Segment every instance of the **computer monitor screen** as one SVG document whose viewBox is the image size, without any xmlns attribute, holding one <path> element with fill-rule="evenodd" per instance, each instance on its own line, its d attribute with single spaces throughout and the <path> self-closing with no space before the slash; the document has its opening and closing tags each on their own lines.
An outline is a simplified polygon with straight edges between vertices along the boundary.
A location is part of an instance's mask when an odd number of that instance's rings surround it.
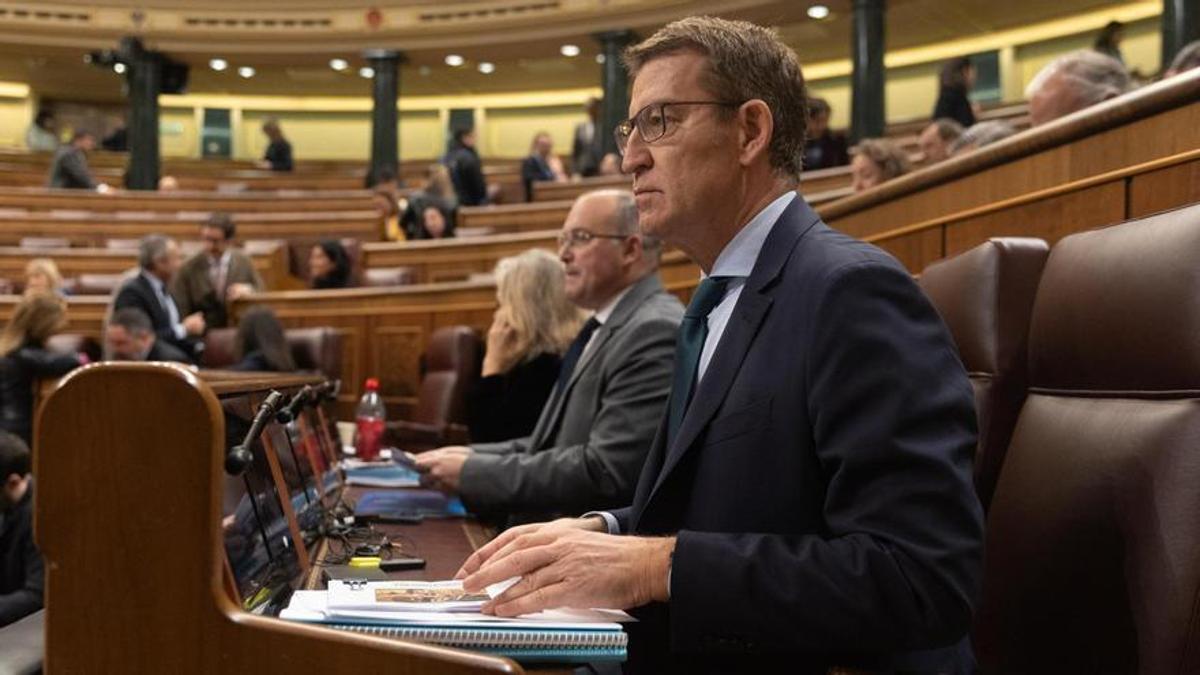
<svg viewBox="0 0 1200 675">
<path fill-rule="evenodd" d="M 254 439 L 250 446 L 252 463 L 241 476 L 226 476 L 222 497 L 223 509 L 222 523 L 226 553 L 245 610 L 259 612 L 270 612 L 286 600 L 298 580 L 300 569 L 299 557 L 261 439 Z M 223 401 L 227 449 L 243 442 L 252 422 L 253 412 L 248 396 L 237 396 Z"/>
</svg>

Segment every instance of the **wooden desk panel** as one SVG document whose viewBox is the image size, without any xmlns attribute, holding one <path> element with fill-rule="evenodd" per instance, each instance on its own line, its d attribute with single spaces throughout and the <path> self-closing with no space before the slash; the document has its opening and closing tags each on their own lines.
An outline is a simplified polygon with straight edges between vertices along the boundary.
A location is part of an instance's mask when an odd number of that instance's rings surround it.
<svg viewBox="0 0 1200 675">
<path fill-rule="evenodd" d="M 280 212 L 325 211 L 364 211 L 373 209 L 371 193 L 365 190 L 225 194 L 221 193 L 187 192 L 115 191 L 106 195 L 84 190 L 15 187 L 0 187 L 0 208 L 22 208 L 34 210 L 63 209 L 94 212 L 137 211 L 175 212 L 181 211 Z"/>
<path fill-rule="evenodd" d="M 137 239 L 152 233 L 163 234 L 185 240 L 196 239 L 200 225 L 208 220 L 210 213 L 201 211 L 170 213 L 155 212 L 107 213 L 77 212 L 55 213 L 19 210 L 15 212 L 0 212 L 0 246 L 17 246 L 24 237 L 51 237 L 68 239 L 74 247 L 104 247 L 108 239 Z M 238 240 L 312 240 L 320 238 L 355 238 L 367 241 L 378 241 L 382 235 L 382 221 L 377 211 L 367 211 L 276 213 L 234 213 Z"/>
<path fill-rule="evenodd" d="M 46 559 L 46 673 L 207 674 L 211 673 L 296 672 L 299 667 L 324 672 L 398 672 L 412 675 L 497 672 L 520 673 L 522 669 L 510 661 L 466 652 L 354 634 L 248 614 L 236 607 L 225 586 L 221 499 L 225 442 L 223 411 L 213 391 L 185 368 L 157 364 L 93 364 L 70 373 L 41 409 L 34 461 L 39 484 L 35 502 L 35 539 Z"/>
<path fill-rule="evenodd" d="M 482 237 L 390 243 L 368 243 L 363 246 L 363 258 L 366 269 L 403 266 L 411 269 L 417 274 L 417 283 L 432 283 L 467 280 L 473 274 L 490 274 L 501 258 L 516 255 L 532 248 L 540 248 L 553 252 L 557 250 L 558 229 L 524 233 L 493 235 Z"/>
</svg>

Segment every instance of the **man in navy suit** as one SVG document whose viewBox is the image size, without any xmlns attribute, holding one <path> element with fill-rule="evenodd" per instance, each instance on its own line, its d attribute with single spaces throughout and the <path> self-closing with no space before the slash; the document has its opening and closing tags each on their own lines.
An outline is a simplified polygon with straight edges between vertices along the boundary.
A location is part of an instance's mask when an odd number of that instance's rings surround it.
<svg viewBox="0 0 1200 675">
<path fill-rule="evenodd" d="M 829 229 L 796 193 L 805 136 L 805 86 L 795 55 L 768 30 L 742 22 L 696 17 L 671 24 L 625 54 L 633 81 L 630 119 L 616 129 L 625 172 L 633 175 L 641 227 L 687 253 L 706 272 L 680 327 L 671 397 L 630 508 L 511 529 L 469 558 L 460 572 L 469 591 L 517 575 L 522 579 L 485 608 L 506 616 L 557 606 L 631 608 L 640 621 L 631 625 L 628 670 L 643 672 L 826 672 L 837 665 L 881 671 L 942 672 L 963 669 L 970 656 L 962 653 L 981 574 L 982 512 L 970 478 L 976 431 L 971 389 L 947 330 L 905 269 L 883 251 Z"/>
</svg>

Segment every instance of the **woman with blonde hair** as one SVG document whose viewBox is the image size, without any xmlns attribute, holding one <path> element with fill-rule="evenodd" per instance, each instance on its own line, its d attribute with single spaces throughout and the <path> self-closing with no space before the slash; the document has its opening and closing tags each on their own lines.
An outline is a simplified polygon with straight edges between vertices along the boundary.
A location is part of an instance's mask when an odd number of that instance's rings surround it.
<svg viewBox="0 0 1200 675">
<path fill-rule="evenodd" d="M 54 293 L 42 291 L 27 295 L 17 306 L 11 319 L 0 334 L 0 428 L 21 437 L 27 444 L 32 444 L 33 388 L 35 380 L 42 378 L 57 378 L 85 363 L 87 359 L 84 355 L 52 353 L 46 349 L 46 340 L 66 327 L 65 300 Z"/>
<path fill-rule="evenodd" d="M 54 261 L 48 258 L 33 258 L 27 264 L 24 271 L 25 283 L 23 293 L 27 296 L 42 292 L 52 292 L 62 294 L 63 279 Z"/>
<path fill-rule="evenodd" d="M 556 381 L 563 356 L 585 319 L 584 313 L 567 299 L 564 288 L 565 277 L 561 262 L 551 253 L 538 249 L 500 260 L 496 267 L 497 298 L 499 305 L 488 333 L 481 378 L 472 394 L 468 413 L 472 442 L 497 441 L 530 435 Z"/>
</svg>

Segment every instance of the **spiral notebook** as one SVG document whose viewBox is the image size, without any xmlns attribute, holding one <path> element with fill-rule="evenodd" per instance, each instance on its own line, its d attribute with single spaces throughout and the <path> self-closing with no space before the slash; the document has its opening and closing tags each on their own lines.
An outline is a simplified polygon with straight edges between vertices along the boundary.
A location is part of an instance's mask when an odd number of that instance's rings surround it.
<svg viewBox="0 0 1200 675">
<path fill-rule="evenodd" d="M 619 622 L 633 619 L 623 612 L 592 610 L 552 610 L 514 619 L 504 619 L 476 613 L 404 612 L 373 610 L 333 610 L 328 607 L 328 594 L 324 591 L 298 591 L 293 594 L 289 606 L 279 614 L 282 619 L 319 624 L 339 630 L 440 645 L 507 657 L 525 663 L 552 662 L 572 663 L 581 662 L 622 661 L 626 658 L 627 636 Z"/>
</svg>

